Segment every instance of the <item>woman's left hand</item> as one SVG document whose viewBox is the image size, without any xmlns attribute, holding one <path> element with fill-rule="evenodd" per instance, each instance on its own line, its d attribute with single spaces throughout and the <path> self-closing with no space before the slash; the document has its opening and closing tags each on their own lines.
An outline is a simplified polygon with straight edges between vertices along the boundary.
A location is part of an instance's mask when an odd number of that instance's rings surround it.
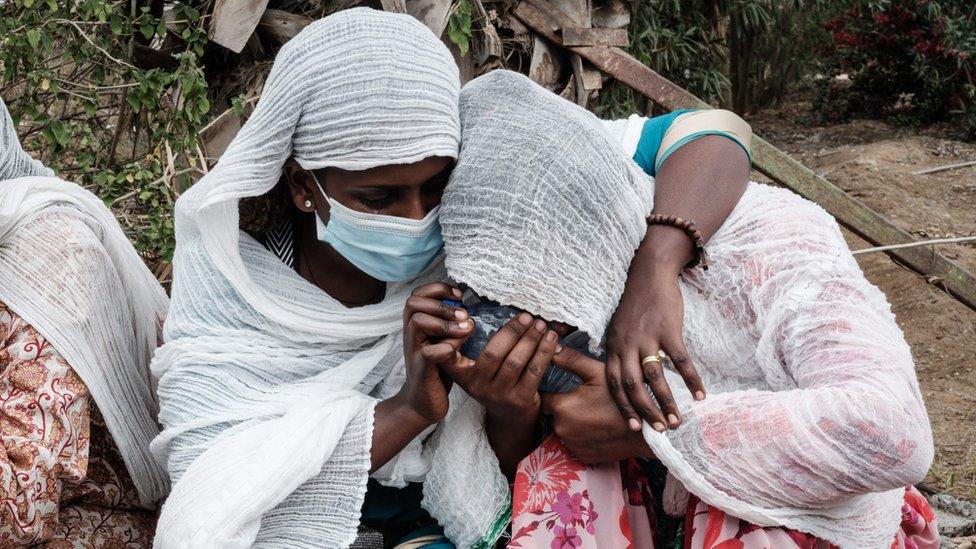
<svg viewBox="0 0 976 549">
<path fill-rule="evenodd" d="M 556 334 L 549 330 L 545 322 L 523 312 L 502 326 L 485 347 L 477 361 L 461 357 L 453 364 L 442 366 L 450 378 L 484 406 L 489 417 L 506 423 L 517 422 L 533 423 L 538 415 L 540 401 L 537 389 L 541 378 L 556 351 L 557 343 Z"/>
<path fill-rule="evenodd" d="M 646 357 L 655 355 L 662 351 L 668 356 L 696 400 L 705 398 L 705 389 L 689 356 L 682 335 L 684 308 L 679 281 L 680 266 L 669 265 L 639 252 L 632 263 L 624 293 L 610 324 L 608 335 L 607 383 L 621 413 L 632 431 L 640 430 L 640 418 L 649 422 L 655 430 L 662 431 L 680 426 L 681 416 L 665 378 L 662 364 L 657 361 L 642 362 Z M 646 381 L 659 406 L 654 405 L 644 385 Z"/>
</svg>

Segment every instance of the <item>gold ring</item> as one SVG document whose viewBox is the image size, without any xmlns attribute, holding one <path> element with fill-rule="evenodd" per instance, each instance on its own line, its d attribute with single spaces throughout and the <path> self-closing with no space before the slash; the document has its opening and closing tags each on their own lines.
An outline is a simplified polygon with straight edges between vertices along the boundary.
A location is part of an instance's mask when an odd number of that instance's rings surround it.
<svg viewBox="0 0 976 549">
<path fill-rule="evenodd" d="M 650 355 L 643 358 L 640 365 L 645 365 L 651 362 L 654 362 L 660 364 L 662 363 L 660 356 L 656 354 Z"/>
</svg>

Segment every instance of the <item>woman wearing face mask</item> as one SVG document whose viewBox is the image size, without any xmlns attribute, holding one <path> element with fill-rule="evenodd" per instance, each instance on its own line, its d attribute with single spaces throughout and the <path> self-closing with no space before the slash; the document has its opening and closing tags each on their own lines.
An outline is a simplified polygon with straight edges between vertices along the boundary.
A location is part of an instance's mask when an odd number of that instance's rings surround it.
<svg viewBox="0 0 976 549">
<path fill-rule="evenodd" d="M 153 444 L 172 476 L 173 491 L 160 516 L 156 546 L 246 546 L 339 547 L 352 544 L 361 522 L 381 531 L 386 543 L 435 547 L 450 540 L 460 546 L 491 547 L 508 525 L 510 493 L 507 477 L 517 458 L 509 449 L 535 434 L 519 420 L 522 409 L 486 399 L 484 408 L 442 376 L 438 366 L 455 360 L 458 347 L 471 331 L 465 312 L 442 303 L 461 294 L 444 282 L 437 207 L 459 147 L 458 72 L 446 48 L 418 22 L 405 16 L 354 8 L 312 24 L 281 49 L 254 113 L 211 173 L 181 197 L 177 205 L 173 299 L 164 334 L 166 342 L 154 359 L 164 432 Z M 496 337 L 480 367 L 540 370 L 555 354 L 556 340 L 544 324 L 520 316 Z M 738 193 L 732 184 L 728 200 L 711 200 L 716 227 Z M 698 196 L 692 190 L 724 181 L 690 184 L 685 200 Z"/>
<path fill-rule="evenodd" d="M 493 544 L 507 523 L 508 487 L 486 438 L 479 410 L 456 390 L 448 417 L 449 387 L 435 365 L 450 358 L 471 327 L 441 300 L 461 296 L 444 281 L 437 206 L 459 146 L 458 72 L 450 53 L 422 24 L 408 16 L 354 8 L 310 25 L 280 50 L 255 110 L 213 170 L 177 201 L 172 309 L 151 368 L 158 379 L 162 431 L 152 449 L 167 465 L 174 488 L 160 515 L 156 547 L 345 547 L 356 539 L 361 519 L 380 530 L 387 540 L 434 547 L 445 542 L 438 520 L 459 544 Z M 253 237 L 238 228 L 254 221 L 240 202 L 272 204 Z"/>
</svg>

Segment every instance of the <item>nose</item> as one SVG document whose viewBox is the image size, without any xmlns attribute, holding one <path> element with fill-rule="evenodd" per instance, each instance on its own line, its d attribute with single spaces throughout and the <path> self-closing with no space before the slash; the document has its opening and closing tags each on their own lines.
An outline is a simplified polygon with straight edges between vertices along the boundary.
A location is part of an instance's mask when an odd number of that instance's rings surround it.
<svg viewBox="0 0 976 549">
<path fill-rule="evenodd" d="M 440 196 L 435 197 L 427 196 L 422 192 L 415 192 L 411 194 L 408 207 L 406 207 L 405 216 L 411 219 L 422 219 L 428 215 L 432 210 L 440 204 Z"/>
</svg>

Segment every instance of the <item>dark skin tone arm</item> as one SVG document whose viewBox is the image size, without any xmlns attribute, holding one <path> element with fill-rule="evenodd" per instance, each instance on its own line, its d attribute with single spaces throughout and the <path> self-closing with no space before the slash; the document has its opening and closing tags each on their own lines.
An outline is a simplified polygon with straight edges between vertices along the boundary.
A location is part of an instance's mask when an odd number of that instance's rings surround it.
<svg viewBox="0 0 976 549">
<path fill-rule="evenodd" d="M 691 392 L 699 400 L 705 398 L 705 390 L 690 358 L 682 336 L 684 306 L 678 282 L 681 271 L 694 256 L 694 244 L 682 230 L 670 226 L 656 225 L 650 227 L 631 264 L 623 297 L 611 321 L 608 338 L 607 386 L 631 431 L 640 431 L 640 419 L 644 419 L 659 431 L 680 426 L 681 417 L 669 388 L 664 380 L 662 365 L 652 362 L 641 366 L 642 358 L 662 350 L 669 356 Z M 717 231 L 741 197 L 748 183 L 750 167 L 746 153 L 738 144 L 723 136 L 705 136 L 682 146 L 666 160 L 656 178 L 654 212 L 678 216 L 693 221 L 706 241 Z M 655 403 L 644 387 L 644 382 L 650 384 Z"/>
</svg>

